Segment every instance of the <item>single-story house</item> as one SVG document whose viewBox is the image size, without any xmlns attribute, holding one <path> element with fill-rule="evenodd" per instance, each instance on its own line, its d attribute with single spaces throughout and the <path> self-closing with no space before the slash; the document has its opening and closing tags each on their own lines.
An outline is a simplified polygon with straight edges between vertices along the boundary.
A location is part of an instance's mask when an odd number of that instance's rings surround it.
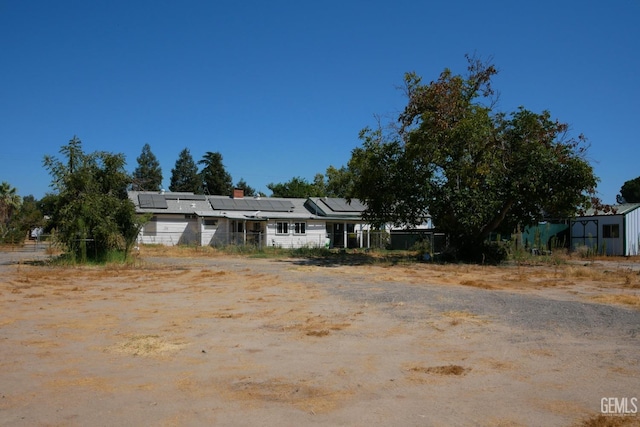
<svg viewBox="0 0 640 427">
<path fill-rule="evenodd" d="M 142 228 L 138 241 L 144 244 L 156 243 L 168 245 L 189 244 L 220 246 L 231 244 L 251 244 L 259 246 L 275 246 L 291 248 L 306 247 L 368 247 L 368 242 L 363 231 L 369 229 L 360 216 L 365 207 L 357 199 L 350 202 L 337 198 L 286 198 L 244 197 L 242 190 L 235 189 L 231 196 L 209 196 L 187 193 L 130 191 L 129 196 L 139 213 L 151 213 L 153 218 Z"/>
<path fill-rule="evenodd" d="M 588 211 L 585 215 L 577 217 L 571 220 L 571 248 L 574 250 L 582 246 L 606 255 L 636 256 L 640 254 L 640 203 L 628 203 L 615 206 L 608 212 Z"/>
</svg>

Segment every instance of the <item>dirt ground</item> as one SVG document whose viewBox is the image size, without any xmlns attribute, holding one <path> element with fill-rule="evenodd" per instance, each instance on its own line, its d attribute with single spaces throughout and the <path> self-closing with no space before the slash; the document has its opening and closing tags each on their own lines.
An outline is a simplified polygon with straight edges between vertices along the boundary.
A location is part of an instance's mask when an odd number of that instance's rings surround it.
<svg viewBox="0 0 640 427">
<path fill-rule="evenodd" d="M 527 426 L 640 425 L 640 415 L 602 416 L 602 398 L 615 398 L 633 412 L 632 398 L 640 399 L 640 263 L 635 260 L 582 262 L 559 265 L 482 267 L 421 264 L 370 264 L 354 261 L 331 263 L 320 260 L 246 258 L 207 254 L 174 257 L 146 254 L 144 248 L 136 265 L 125 267 L 51 267 L 31 260 L 46 257 L 42 252 L 0 252 L 0 426 L 201 426 L 289 426 L 312 425 L 351 426 Z"/>
</svg>

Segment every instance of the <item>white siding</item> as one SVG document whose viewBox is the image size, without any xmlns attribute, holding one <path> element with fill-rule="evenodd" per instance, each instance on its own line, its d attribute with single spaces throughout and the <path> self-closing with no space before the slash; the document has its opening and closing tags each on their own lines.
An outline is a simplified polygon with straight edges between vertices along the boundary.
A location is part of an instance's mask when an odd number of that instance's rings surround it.
<svg viewBox="0 0 640 427">
<path fill-rule="evenodd" d="M 324 221 L 300 220 L 293 220 L 284 219 L 280 220 L 270 220 L 267 225 L 266 246 L 276 246 L 284 248 L 317 247 L 324 247 L 326 243 L 326 229 Z M 304 222 L 306 226 L 305 234 L 296 234 L 294 226 L 295 222 Z M 288 224 L 288 232 L 285 234 L 277 234 L 277 222 L 284 222 Z"/>
<path fill-rule="evenodd" d="M 581 217 L 575 219 L 571 224 L 571 247 L 574 251 L 577 248 L 585 245 L 594 250 L 598 247 L 598 225 L 600 217 Z"/>
<path fill-rule="evenodd" d="M 600 253 L 612 256 L 629 255 L 638 254 L 638 245 L 640 237 L 640 208 L 624 215 L 605 215 L 577 218 L 572 222 L 571 229 L 572 249 L 585 245 Z M 618 237 L 605 237 L 605 228 L 610 228 L 613 226 L 618 226 Z"/>
<path fill-rule="evenodd" d="M 625 217 L 625 230 L 624 232 L 626 240 L 626 251 L 625 255 L 630 256 L 635 256 L 640 255 L 640 207 L 628 213 Z"/>
<path fill-rule="evenodd" d="M 153 218 L 149 223 L 145 224 L 139 235 L 139 242 L 143 244 L 161 244 L 170 246 L 180 244 L 195 244 L 199 242 L 199 228 L 197 219 L 188 219 L 183 215 L 167 215 Z"/>
<path fill-rule="evenodd" d="M 601 253 L 612 256 L 613 255 L 624 255 L 624 230 L 623 226 L 624 216 L 618 215 L 612 215 L 610 216 L 605 216 L 599 217 L 599 233 L 600 238 L 598 250 Z M 619 233 L 617 238 L 605 238 L 603 231 L 606 226 L 618 226 Z"/>
</svg>

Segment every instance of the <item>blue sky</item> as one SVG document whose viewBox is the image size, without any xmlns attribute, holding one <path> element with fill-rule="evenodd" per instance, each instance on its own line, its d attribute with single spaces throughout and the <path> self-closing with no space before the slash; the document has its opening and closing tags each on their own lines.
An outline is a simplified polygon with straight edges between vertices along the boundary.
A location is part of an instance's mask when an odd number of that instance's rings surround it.
<svg viewBox="0 0 640 427">
<path fill-rule="evenodd" d="M 492 58 L 500 72 L 493 84 L 500 93 L 500 110 L 512 111 L 521 105 L 533 111 L 549 110 L 553 117 L 570 124 L 574 137 L 583 132 L 591 144 L 589 158 L 601 180 L 597 190 L 605 203 L 613 203 L 624 181 L 640 176 L 640 143 L 636 129 L 640 116 L 640 0 L 512 1 L 460 1 L 438 2 L 396 0 L 256 1 L 37 1 L 0 0 L 0 181 L 8 181 L 22 195 L 41 197 L 49 190 L 50 176 L 42 166 L 44 154 L 54 154 L 76 134 L 87 152 L 102 150 L 126 154 L 129 172 L 135 168 L 143 145 L 148 142 L 161 164 L 166 188 L 180 150 L 188 147 L 196 162 L 208 151 L 219 151 L 235 184 L 242 177 L 249 185 L 270 195 L 265 185 L 302 177 L 311 181 L 316 173 L 347 164 L 362 127 L 375 125 L 375 115 L 391 117 L 403 108 L 405 101 L 400 87 L 405 71 L 415 71 L 427 81 L 434 80 L 445 67 L 464 74 L 466 52 Z"/>
</svg>

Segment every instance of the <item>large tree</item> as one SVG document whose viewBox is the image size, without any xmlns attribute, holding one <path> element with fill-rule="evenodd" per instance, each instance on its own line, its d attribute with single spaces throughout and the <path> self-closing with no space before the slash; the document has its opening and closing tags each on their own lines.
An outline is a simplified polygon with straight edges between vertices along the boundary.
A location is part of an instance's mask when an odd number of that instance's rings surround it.
<svg viewBox="0 0 640 427">
<path fill-rule="evenodd" d="M 203 166 L 200 172 L 200 177 L 202 184 L 202 188 L 205 194 L 214 195 L 229 195 L 233 189 L 232 178 L 225 168 L 222 161 L 223 160 L 222 155 L 218 152 L 212 152 L 208 151 L 198 163 Z"/>
<path fill-rule="evenodd" d="M 388 129 L 365 129 L 361 132 L 362 146 L 353 150 L 349 168 L 354 174 L 353 196 L 361 199 L 369 206 L 364 216 L 374 224 L 390 222 L 410 226 L 418 224 L 429 214 L 437 227 L 449 235 L 451 246 L 459 258 L 470 260 L 483 259 L 486 238 L 494 231 L 512 231 L 515 226 L 532 224 L 545 217 L 565 217 L 574 215 L 581 207 L 589 206 L 598 180 L 586 158 L 586 143 L 582 136 L 575 138 L 568 135 L 568 125 L 552 119 L 549 112 L 535 113 L 523 108 L 508 114 L 495 111 L 491 79 L 497 72 L 494 65 L 469 57 L 469 64 L 467 76 L 456 75 L 445 69 L 436 80 L 425 85 L 415 73 L 406 73 L 405 80 L 408 102 L 397 123 Z"/>
<path fill-rule="evenodd" d="M 338 169 L 333 166 L 329 166 L 326 170 L 325 174 L 326 178 L 325 191 L 325 195 L 329 197 L 335 197 L 346 198 L 351 192 L 353 184 L 353 177 L 351 172 L 347 167 L 343 166 Z"/>
<path fill-rule="evenodd" d="M 135 212 L 135 207 L 127 195 L 127 188 L 132 180 L 124 169 L 125 163 L 124 155 L 104 152 L 84 153 L 80 140 L 75 137 L 59 150 L 64 160 L 48 155 L 44 159 L 44 165 L 52 177 L 51 187 L 56 191 L 51 208 L 50 226 L 56 230 L 56 236 L 74 259 L 84 262 L 89 258 L 103 259 L 110 250 L 122 250 L 126 255 L 135 242 L 142 222 Z"/>
<path fill-rule="evenodd" d="M 137 166 L 133 174 L 133 178 L 132 189 L 139 191 L 157 191 L 161 190 L 163 177 L 160 164 L 156 157 L 152 152 L 149 144 L 145 142 L 140 155 L 137 159 Z"/>
<path fill-rule="evenodd" d="M 620 192 L 623 201 L 627 203 L 635 203 L 640 202 L 640 175 L 639 177 L 626 181 L 622 186 Z"/>
<path fill-rule="evenodd" d="M 186 148 L 181 151 L 173 169 L 172 168 L 169 190 L 173 192 L 192 192 L 198 194 L 202 193 L 202 188 L 197 166 L 188 148 Z"/>
<path fill-rule="evenodd" d="M 315 197 L 324 196 L 324 189 L 319 187 L 317 177 L 314 183 L 310 183 L 305 179 L 301 177 L 293 177 L 290 181 L 283 183 L 271 183 L 267 184 L 267 188 L 272 191 L 271 197 L 300 198 Z"/>
</svg>

